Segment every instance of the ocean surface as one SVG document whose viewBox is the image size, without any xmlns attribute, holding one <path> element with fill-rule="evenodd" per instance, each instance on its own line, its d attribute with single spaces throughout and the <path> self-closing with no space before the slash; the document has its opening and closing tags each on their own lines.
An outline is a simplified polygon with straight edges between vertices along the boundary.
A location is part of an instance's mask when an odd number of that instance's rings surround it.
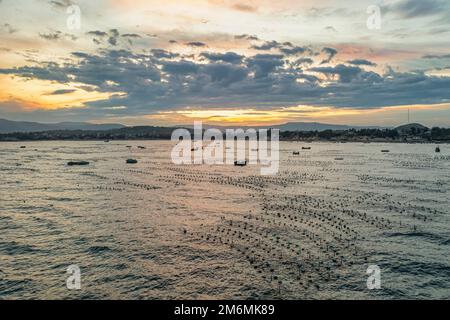
<svg viewBox="0 0 450 320">
<path fill-rule="evenodd" d="M 0 299 L 348 299 L 450 299 L 450 145 L 441 145 L 441 153 L 435 153 L 435 144 L 325 143 L 280 142 L 280 172 L 273 176 L 261 176 L 258 166 L 239 167 L 223 165 L 173 165 L 170 158 L 172 142 L 166 141 L 57 142 L 0 143 Z M 66 287 L 67 267 L 76 264 L 81 269 L 81 290 L 70 290 Z M 368 289 L 369 265 L 380 267 L 380 289 Z M 88 166 L 67 166 L 67 161 L 84 160 L 91 162 Z M 138 164 L 125 164 L 127 158 L 137 158 Z"/>
</svg>

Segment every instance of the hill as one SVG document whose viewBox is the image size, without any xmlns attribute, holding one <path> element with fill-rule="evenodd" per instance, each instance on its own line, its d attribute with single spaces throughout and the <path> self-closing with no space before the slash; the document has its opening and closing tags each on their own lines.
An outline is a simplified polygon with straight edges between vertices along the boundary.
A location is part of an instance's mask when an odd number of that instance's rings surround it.
<svg viewBox="0 0 450 320">
<path fill-rule="evenodd" d="M 13 121 L 4 119 L 0 119 L 0 133 L 27 132 L 39 132 L 55 130 L 107 130 L 123 128 L 124 126 L 120 124 L 95 124 L 83 122 L 71 122 L 49 123 L 28 122 L 22 121 Z"/>
</svg>

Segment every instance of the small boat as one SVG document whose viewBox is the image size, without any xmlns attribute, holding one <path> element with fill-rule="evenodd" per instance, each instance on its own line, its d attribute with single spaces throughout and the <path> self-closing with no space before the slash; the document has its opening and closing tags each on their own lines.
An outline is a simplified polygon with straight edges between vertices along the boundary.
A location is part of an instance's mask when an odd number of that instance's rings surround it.
<svg viewBox="0 0 450 320">
<path fill-rule="evenodd" d="M 138 161 L 135 159 L 127 159 L 126 162 L 128 164 L 136 164 Z"/>
<path fill-rule="evenodd" d="M 110 142 L 110 140 L 104 140 L 105 144 L 106 143 Z"/>
<path fill-rule="evenodd" d="M 20 146 L 21 150 L 22 149 L 26 148 L 26 146 Z"/>
<path fill-rule="evenodd" d="M 69 166 L 80 166 L 89 165 L 89 162 L 85 161 L 71 161 L 66 164 Z"/>
<path fill-rule="evenodd" d="M 146 147 L 142 146 L 138 146 L 139 149 L 146 149 Z"/>
<path fill-rule="evenodd" d="M 234 160 L 234 165 L 237 166 L 245 166 L 247 165 L 247 161 L 245 160 L 236 160 L 235 162 Z"/>
<path fill-rule="evenodd" d="M 335 160 L 344 160 L 344 158 L 340 157 L 336 157 Z"/>
<path fill-rule="evenodd" d="M 390 151 L 391 150 L 384 149 L 380 151 L 384 153 L 389 153 Z"/>
<path fill-rule="evenodd" d="M 311 147 L 302 147 L 302 150 L 311 150 Z"/>
<path fill-rule="evenodd" d="M 295 151 L 294 150 L 293 155 L 298 155 L 301 153 L 299 151 Z"/>
<path fill-rule="evenodd" d="M 438 145 L 435 149 L 436 154 L 437 153 L 440 153 L 440 148 Z"/>
</svg>

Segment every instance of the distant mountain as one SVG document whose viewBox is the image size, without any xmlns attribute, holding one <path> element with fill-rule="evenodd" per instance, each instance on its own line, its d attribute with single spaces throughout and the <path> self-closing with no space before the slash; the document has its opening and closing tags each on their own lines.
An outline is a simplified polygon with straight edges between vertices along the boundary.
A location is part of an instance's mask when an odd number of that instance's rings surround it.
<svg viewBox="0 0 450 320">
<path fill-rule="evenodd" d="M 249 127 L 247 126 L 217 126 L 205 124 L 202 125 L 203 129 L 213 128 L 224 129 L 230 129 L 241 128 L 245 130 L 251 128 L 259 129 L 260 128 L 271 128 L 278 129 L 281 131 L 313 131 L 336 130 L 348 130 L 353 128 L 356 129 L 381 129 L 385 127 L 371 126 L 356 126 L 346 125 L 330 124 L 314 122 L 289 122 L 284 124 L 272 126 Z M 182 127 L 191 129 L 194 127 L 191 125 L 181 125 L 176 127 Z"/>
<path fill-rule="evenodd" d="M 33 122 L 15 121 L 0 119 L 0 133 L 27 132 L 36 132 L 56 130 L 105 130 L 118 129 L 126 126 L 119 124 L 94 124 L 82 122 L 72 122 L 50 123 L 51 124 Z"/>
<path fill-rule="evenodd" d="M 288 123 L 272 127 L 280 130 L 281 131 L 313 131 L 336 130 L 348 130 L 354 128 L 354 129 L 371 128 L 378 128 L 380 127 L 368 126 L 354 126 L 346 125 L 330 124 L 314 122 L 291 122 L 293 123 Z"/>
</svg>

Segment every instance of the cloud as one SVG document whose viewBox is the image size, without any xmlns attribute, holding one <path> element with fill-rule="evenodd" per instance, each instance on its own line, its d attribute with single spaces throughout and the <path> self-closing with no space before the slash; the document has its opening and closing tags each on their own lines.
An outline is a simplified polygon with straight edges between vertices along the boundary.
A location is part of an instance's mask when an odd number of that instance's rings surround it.
<svg viewBox="0 0 450 320">
<path fill-rule="evenodd" d="M 196 47 L 206 47 L 206 44 L 202 42 L 194 41 L 192 42 L 187 42 L 186 44 L 187 46 Z"/>
<path fill-rule="evenodd" d="M 49 1 L 50 5 L 58 9 L 65 10 L 70 6 L 74 3 L 73 2 L 69 0 L 58 0 L 60 1 L 52 0 L 54 1 Z"/>
<path fill-rule="evenodd" d="M 141 36 L 137 34 L 133 33 L 129 33 L 125 34 L 122 34 L 122 37 L 135 38 L 135 39 L 137 38 L 141 38 Z"/>
<path fill-rule="evenodd" d="M 294 46 L 292 43 L 288 42 L 281 43 L 276 41 L 267 41 L 260 45 L 252 45 L 251 48 L 252 49 L 260 51 L 269 51 L 273 49 L 277 49 L 280 52 L 286 55 L 295 55 L 302 54 L 306 52 L 311 53 L 311 51 L 309 48 L 300 46 Z"/>
<path fill-rule="evenodd" d="M 419 72 L 402 73 L 389 70 L 384 74 L 363 70 L 358 64 L 364 67 L 363 59 L 353 59 L 355 65 L 339 64 L 335 66 L 318 66 L 306 68 L 315 63 L 311 58 L 303 57 L 292 62 L 283 54 L 269 54 L 241 55 L 234 52 L 202 52 L 187 59 L 180 59 L 178 53 L 156 48 L 147 53 L 137 53 L 130 50 L 100 49 L 97 53 L 72 52 L 72 59 L 59 63 L 43 62 L 21 67 L 0 69 L 0 73 L 28 79 L 48 80 L 62 85 L 75 84 L 80 88 L 84 87 L 97 92 L 108 93 L 109 97 L 85 103 L 85 108 L 68 110 L 86 118 L 103 117 L 106 109 L 110 114 L 131 116 L 181 108 L 190 106 L 214 108 L 224 107 L 257 108 L 262 110 L 279 106 L 304 104 L 314 106 L 328 106 L 365 109 L 408 104 L 429 104 L 450 102 L 450 77 L 438 77 Z M 54 90 L 55 94 L 71 93 L 60 90 Z M 123 105 L 127 108 L 116 108 Z"/>
<path fill-rule="evenodd" d="M 231 7 L 234 9 L 239 11 L 248 12 L 257 12 L 258 8 L 250 5 L 244 4 L 235 4 Z"/>
<path fill-rule="evenodd" d="M 107 33 L 102 31 L 96 30 L 92 31 L 90 31 L 85 34 L 90 35 L 98 37 L 104 37 L 108 35 Z"/>
<path fill-rule="evenodd" d="M 310 58 L 301 58 L 297 59 L 294 63 L 294 65 L 309 65 L 313 64 L 314 61 Z"/>
<path fill-rule="evenodd" d="M 9 24 L 10 23 L 6 23 L 0 28 L 6 30 L 7 33 L 12 34 L 17 32 L 19 30 L 17 29 L 16 29 Z"/>
<path fill-rule="evenodd" d="M 243 35 L 235 35 L 234 38 L 237 39 L 254 40 L 259 40 L 259 38 L 255 35 L 241 34 Z"/>
<path fill-rule="evenodd" d="M 75 89 L 60 89 L 56 90 L 47 94 L 48 95 L 61 95 L 68 94 L 78 91 Z"/>
<path fill-rule="evenodd" d="M 170 59 L 172 59 L 178 57 L 179 55 L 178 53 L 174 53 L 166 50 L 160 49 L 152 49 L 151 52 L 153 55 L 155 57 L 159 59 L 165 58 Z"/>
<path fill-rule="evenodd" d="M 234 53 L 235 52 L 220 53 L 202 52 L 199 57 L 203 57 L 207 59 L 212 62 L 216 62 L 218 61 L 232 63 L 241 63 L 244 56 Z"/>
<path fill-rule="evenodd" d="M 275 41 L 267 41 L 260 45 L 255 45 L 251 46 L 251 49 L 259 50 L 264 51 L 270 50 L 275 48 L 279 48 L 281 45 L 279 42 Z"/>
<path fill-rule="evenodd" d="M 383 6 L 384 11 L 392 12 L 405 19 L 410 18 L 418 18 L 441 14 L 449 9 L 448 1 L 442 0 L 402 0 L 394 3 Z"/>
<path fill-rule="evenodd" d="M 373 62 L 363 59 L 356 59 L 348 61 L 347 62 L 347 63 L 358 66 L 362 65 L 365 66 L 377 66 L 377 64 Z"/>
<path fill-rule="evenodd" d="M 421 58 L 426 59 L 450 59 L 450 54 L 446 54 L 442 55 L 425 55 Z"/>
<path fill-rule="evenodd" d="M 337 53 L 337 50 L 333 48 L 328 47 L 324 47 L 322 50 L 322 52 L 328 55 L 328 57 L 326 59 L 322 60 L 321 64 L 325 64 L 331 62 L 331 61 Z"/>
</svg>

